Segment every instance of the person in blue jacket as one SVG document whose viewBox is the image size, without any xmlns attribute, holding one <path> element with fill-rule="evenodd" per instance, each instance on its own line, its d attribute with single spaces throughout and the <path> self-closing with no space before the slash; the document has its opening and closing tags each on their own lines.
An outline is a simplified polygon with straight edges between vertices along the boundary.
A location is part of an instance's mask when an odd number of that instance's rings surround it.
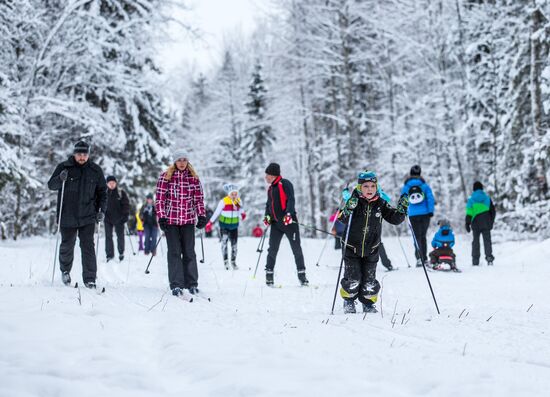
<svg viewBox="0 0 550 397">
<path fill-rule="evenodd" d="M 435 270 L 442 270 L 441 263 L 444 262 L 449 263 L 451 270 L 457 270 L 456 265 L 456 257 L 452 249 L 455 243 L 455 237 L 449 221 L 445 219 L 438 220 L 439 229 L 434 236 L 431 243 L 434 250 L 429 254 L 430 258 L 430 263 Z"/>
<path fill-rule="evenodd" d="M 407 194 L 409 198 L 409 216 L 413 231 L 419 246 L 419 253 L 415 248 L 415 255 L 417 259 L 416 267 L 421 267 L 423 262 L 427 262 L 427 243 L 426 236 L 430 224 L 430 220 L 434 213 L 435 200 L 431 188 L 421 176 L 421 167 L 415 164 L 410 171 L 410 175 L 406 180 L 402 189 L 401 194 Z"/>
</svg>

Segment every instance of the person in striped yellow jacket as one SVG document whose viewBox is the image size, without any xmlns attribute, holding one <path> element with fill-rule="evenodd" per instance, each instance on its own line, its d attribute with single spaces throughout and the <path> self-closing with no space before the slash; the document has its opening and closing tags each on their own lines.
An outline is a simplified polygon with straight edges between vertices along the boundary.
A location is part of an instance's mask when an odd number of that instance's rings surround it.
<svg viewBox="0 0 550 397">
<path fill-rule="evenodd" d="M 238 186 L 233 184 L 225 184 L 224 191 L 228 194 L 219 203 L 210 220 L 206 227 L 207 228 L 211 227 L 214 222 L 219 219 L 219 223 L 222 245 L 222 252 L 225 269 L 230 270 L 228 251 L 228 242 L 231 241 L 231 265 L 234 270 L 238 269 L 236 262 L 237 252 L 238 230 L 240 220 L 244 221 L 246 217 L 238 191 Z"/>
</svg>

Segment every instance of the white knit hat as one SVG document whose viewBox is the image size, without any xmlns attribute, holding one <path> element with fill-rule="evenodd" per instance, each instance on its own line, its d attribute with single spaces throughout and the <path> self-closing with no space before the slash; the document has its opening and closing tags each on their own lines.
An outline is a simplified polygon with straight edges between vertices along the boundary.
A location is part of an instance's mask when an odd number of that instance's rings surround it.
<svg viewBox="0 0 550 397">
<path fill-rule="evenodd" d="M 182 158 L 184 158 L 188 159 L 187 152 L 186 150 L 182 149 L 176 149 L 172 154 L 173 158 L 172 156 L 174 162 Z"/>
<path fill-rule="evenodd" d="M 239 186 L 235 184 L 229 183 L 223 186 L 224 191 L 228 194 L 235 191 L 236 192 L 240 191 L 239 190 Z"/>
</svg>

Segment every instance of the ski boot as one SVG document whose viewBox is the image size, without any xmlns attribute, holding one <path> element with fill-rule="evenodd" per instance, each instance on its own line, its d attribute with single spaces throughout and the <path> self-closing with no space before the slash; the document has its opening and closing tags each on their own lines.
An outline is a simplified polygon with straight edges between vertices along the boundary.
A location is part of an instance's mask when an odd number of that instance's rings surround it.
<svg viewBox="0 0 550 397">
<path fill-rule="evenodd" d="M 119 256 L 119 260 L 121 263 L 124 259 L 124 256 L 125 255 L 121 254 Z"/>
<path fill-rule="evenodd" d="M 488 267 L 489 266 L 493 266 L 494 257 L 490 256 L 487 256 L 489 257 L 486 257 Z"/>
<path fill-rule="evenodd" d="M 355 302 L 355 300 L 353 299 L 345 299 L 344 297 L 343 306 L 343 310 L 345 314 L 351 314 L 356 313 Z"/>
<path fill-rule="evenodd" d="M 422 261 L 419 257 L 416 262 L 416 267 L 422 267 Z"/>
<path fill-rule="evenodd" d="M 107 257 L 106 260 L 106 262 L 109 262 L 115 258 L 111 257 Z"/>
<path fill-rule="evenodd" d="M 378 311 L 373 303 L 369 304 L 367 304 L 363 303 L 363 313 L 377 313 Z"/>
<path fill-rule="evenodd" d="M 269 270 L 267 270 L 266 273 L 266 285 L 272 287 L 274 284 L 274 272 Z"/>
<path fill-rule="evenodd" d="M 177 287 L 172 289 L 172 295 L 178 297 L 178 296 L 182 296 L 183 294 L 183 290 L 181 288 Z"/>
<path fill-rule="evenodd" d="M 62 283 L 63 281 L 64 285 L 68 285 L 67 286 L 71 284 L 71 278 L 69 272 L 65 271 L 63 271 L 62 274 Z"/>
<path fill-rule="evenodd" d="M 232 260 L 231 263 L 233 270 L 238 270 L 238 267 L 236 263 L 236 260 Z"/>
<path fill-rule="evenodd" d="M 302 271 L 298 272 L 298 278 L 301 285 L 302 286 L 308 286 L 309 284 L 309 282 L 306 277 L 305 271 Z"/>
<path fill-rule="evenodd" d="M 95 281 L 86 281 L 88 282 L 84 282 L 85 287 L 91 289 L 96 289 L 96 285 Z"/>
<path fill-rule="evenodd" d="M 190 294 L 193 295 L 199 294 L 200 291 L 199 291 L 198 287 L 194 286 L 188 289 Z"/>
<path fill-rule="evenodd" d="M 224 259 L 224 266 L 226 270 L 229 270 L 230 269 L 229 264 L 229 263 L 228 259 Z"/>
</svg>

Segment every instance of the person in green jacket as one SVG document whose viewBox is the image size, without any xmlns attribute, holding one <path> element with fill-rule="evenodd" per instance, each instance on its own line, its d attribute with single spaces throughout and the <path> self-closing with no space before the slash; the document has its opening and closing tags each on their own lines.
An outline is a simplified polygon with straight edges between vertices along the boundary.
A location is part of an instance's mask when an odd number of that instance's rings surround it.
<svg viewBox="0 0 550 397">
<path fill-rule="evenodd" d="M 483 237 L 485 256 L 488 265 L 493 265 L 494 258 L 492 251 L 491 233 L 496 215 L 495 207 L 491 199 L 484 190 L 481 182 L 477 181 L 473 183 L 473 192 L 467 201 L 466 212 L 466 229 L 468 233 L 473 231 L 472 253 L 472 262 L 473 266 L 479 266 L 480 254 L 480 235 L 484 236 Z"/>
</svg>

